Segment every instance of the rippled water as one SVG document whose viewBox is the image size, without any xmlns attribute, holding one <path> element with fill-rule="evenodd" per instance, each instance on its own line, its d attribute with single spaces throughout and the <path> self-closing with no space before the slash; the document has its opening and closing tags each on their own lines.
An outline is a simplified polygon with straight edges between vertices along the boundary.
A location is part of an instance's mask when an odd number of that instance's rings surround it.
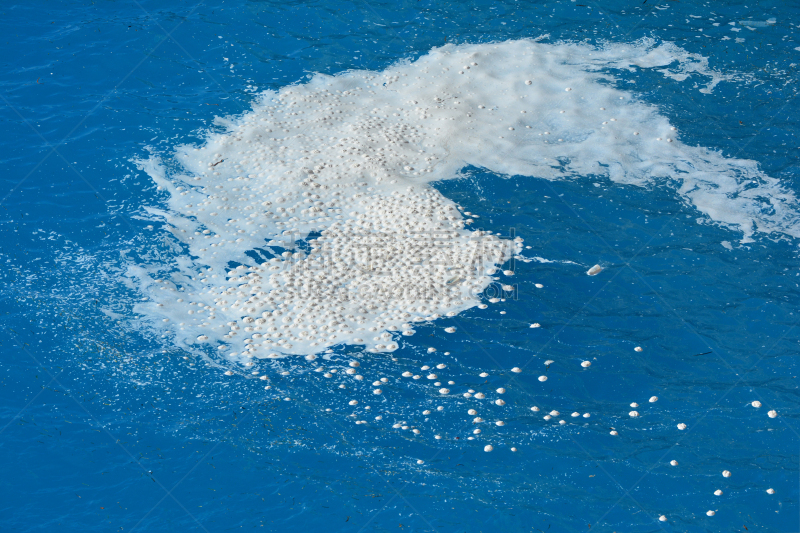
<svg viewBox="0 0 800 533">
<path fill-rule="evenodd" d="M 425 3 L 221 4 L 30 4 L 4 7 L 5 61 L 1 232 L 3 289 L 2 524 L 3 531 L 226 530 L 241 528 L 364 531 L 404 530 L 487 531 L 679 531 L 798 530 L 797 320 L 796 212 L 797 177 L 796 8 L 776 3 L 713 5 L 650 1 L 639 5 L 473 3 L 444 7 Z M 182 144 L 200 145 L 227 127 L 214 117 L 242 117 L 262 93 L 309 82 L 316 73 L 345 76 L 350 69 L 380 73 L 403 60 L 415 61 L 448 43 L 460 46 L 534 38 L 546 52 L 574 42 L 588 50 L 644 46 L 681 51 L 683 61 L 599 65 L 602 82 L 675 126 L 685 153 L 700 154 L 741 188 L 725 201 L 707 201 L 723 184 L 688 169 L 689 179 L 616 180 L 623 152 L 604 147 L 596 171 L 589 151 L 563 151 L 575 160 L 530 173 L 508 169 L 533 152 L 522 146 L 493 166 L 476 155 L 430 186 L 476 218 L 470 228 L 524 239 L 509 298 L 448 317 L 416 323 L 414 336 L 396 336 L 400 348 L 390 353 L 368 353 L 361 344 L 333 345 L 313 362 L 298 356 L 258 361 L 259 380 L 237 362 L 187 345 L 141 306 L 150 295 L 131 268 L 187 275 L 198 255 L 167 230 L 177 218 L 155 219 L 153 208 L 184 216 L 139 166 L 155 154 L 171 177 L 183 171 L 172 157 Z M 437 365 L 452 394 L 441 395 L 420 367 Z M 636 149 L 646 162 L 671 156 L 663 150 Z M 357 360 L 363 384 L 344 373 Z M 371 395 L 372 381 L 386 376 L 381 395 Z M 461 396 L 469 389 L 487 394 L 483 401 Z M 595 263 L 605 267 L 596 277 L 585 273 Z M 474 425 L 471 408 L 488 422 Z"/>
</svg>

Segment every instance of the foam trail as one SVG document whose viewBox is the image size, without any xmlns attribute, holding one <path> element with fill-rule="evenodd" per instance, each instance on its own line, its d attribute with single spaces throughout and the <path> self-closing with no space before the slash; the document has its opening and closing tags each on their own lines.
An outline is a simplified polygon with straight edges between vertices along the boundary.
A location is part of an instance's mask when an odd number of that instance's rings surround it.
<svg viewBox="0 0 800 533">
<path fill-rule="evenodd" d="M 455 204 L 426 184 L 455 177 L 466 164 L 500 173 L 554 179 L 599 175 L 630 186 L 667 185 L 715 222 L 740 230 L 746 242 L 756 231 L 799 237 L 796 198 L 759 170 L 755 162 L 726 158 L 713 150 L 681 144 L 678 132 L 656 107 L 639 102 L 633 94 L 614 88 L 608 69 L 651 68 L 677 80 L 694 73 L 709 77 L 704 93 L 730 77 L 709 69 L 706 59 L 669 43 L 656 46 L 651 40 L 594 47 L 584 44 L 544 44 L 531 40 L 440 47 L 413 62 L 401 62 L 381 72 L 353 71 L 334 76 L 318 74 L 305 84 L 262 93 L 249 113 L 216 121 L 227 131 L 208 134 L 203 146 L 178 146 L 174 157 L 184 171 L 171 173 L 157 156 L 138 163 L 169 196 L 167 209 L 149 209 L 151 216 L 163 219 L 186 249 L 170 279 L 155 280 L 141 265 L 130 270 L 153 301 L 136 310 L 176 325 L 177 336 L 187 342 L 213 342 L 235 360 L 315 353 L 335 344 L 364 344 L 372 351 L 393 351 L 398 333 L 412 334 L 414 321 L 430 320 L 480 304 L 480 292 L 496 280 L 495 267 L 521 251 L 521 238 L 513 242 L 471 229 Z"/>
</svg>

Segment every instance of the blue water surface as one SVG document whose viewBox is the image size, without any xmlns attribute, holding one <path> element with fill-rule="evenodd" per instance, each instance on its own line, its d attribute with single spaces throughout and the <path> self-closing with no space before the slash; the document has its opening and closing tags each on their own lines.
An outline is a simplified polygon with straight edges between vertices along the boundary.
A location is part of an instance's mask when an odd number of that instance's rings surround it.
<svg viewBox="0 0 800 533">
<path fill-rule="evenodd" d="M 244 379 L 225 379 L 151 329 L 136 329 L 133 305 L 141 297 L 122 274 L 129 259 L 151 264 L 169 256 L 168 245 L 142 208 L 164 203 L 152 182 L 130 162 L 202 138 L 215 117 L 243 113 L 259 91 L 302 82 L 315 72 L 334 74 L 353 69 L 380 69 L 447 43 L 475 43 L 548 35 L 544 41 L 632 42 L 644 37 L 670 42 L 708 58 L 710 68 L 740 75 L 701 95 L 698 75 L 679 82 L 652 72 L 616 72 L 620 86 L 659 108 L 682 133 L 682 141 L 758 162 L 762 170 L 800 195 L 798 78 L 800 5 L 775 1 L 689 2 L 685 1 L 437 2 L 97 1 L 30 1 L 0 5 L 2 31 L 0 219 L 1 280 L 0 531 L 433 531 L 799 531 L 800 523 L 798 356 L 798 242 L 757 233 L 752 243 L 741 243 L 742 234 L 713 224 L 668 189 L 623 186 L 596 175 L 562 182 L 498 175 L 468 166 L 459 179 L 434 185 L 480 219 L 483 229 L 525 237 L 526 253 L 560 263 L 515 263 L 518 298 L 448 319 L 459 331 L 447 336 L 439 323 L 421 326 L 382 367 L 403 369 L 428 362 L 426 348 L 449 351 L 448 366 L 467 375 L 458 386 L 485 384 L 475 369 L 491 369 L 488 385 L 509 387 L 507 422 L 515 438 L 487 454 L 466 427 L 440 441 L 416 439 L 379 425 L 354 426 L 344 412 L 325 412 L 335 393 L 314 377 L 277 377 L 282 395 Z M 437 398 L 397 386 L 418 411 L 436 406 Z M 539 415 L 558 405 L 568 425 L 547 424 Z M 607 268 L 595 278 L 584 274 L 596 262 Z M 516 377 L 508 372 L 513 365 L 530 369 Z M 751 27 L 730 22 L 775 20 Z M 573 422 L 571 410 L 593 414 Z M 627 416 L 635 400 L 642 417 Z M 333 354 L 344 361 L 354 346 Z M 535 417 L 526 406 L 543 406 Z M 546 371 L 546 387 L 535 378 Z"/>
</svg>

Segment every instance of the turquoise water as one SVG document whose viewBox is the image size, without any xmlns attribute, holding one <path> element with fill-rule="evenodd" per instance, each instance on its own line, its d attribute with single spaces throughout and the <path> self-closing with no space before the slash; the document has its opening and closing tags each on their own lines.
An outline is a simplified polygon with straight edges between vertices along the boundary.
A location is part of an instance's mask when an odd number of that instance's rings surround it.
<svg viewBox="0 0 800 533">
<path fill-rule="evenodd" d="M 729 77 L 704 94 L 709 76 L 690 72 L 685 79 L 666 78 L 657 68 L 613 69 L 614 84 L 665 115 L 681 132 L 681 142 L 757 163 L 761 171 L 798 195 L 797 8 L 779 2 L 710 4 L 650 0 L 639 5 L 579 3 L 344 3 L 32 3 L 4 6 L 3 168 L 0 198 L 2 273 L 2 530 L 7 531 L 221 531 L 256 528 L 313 531 L 743 531 L 796 531 L 800 529 L 798 497 L 797 297 L 796 207 L 778 219 L 781 232 L 755 232 L 748 243 L 739 228 L 723 227 L 666 184 L 624 185 L 597 174 L 555 181 L 503 175 L 466 165 L 460 178 L 433 184 L 445 196 L 478 216 L 481 229 L 525 238 L 525 257 L 551 260 L 514 263 L 518 297 L 416 326 L 417 335 L 402 339 L 392 358 L 338 345 L 326 366 L 345 368 L 351 358 L 393 379 L 385 387 L 385 412 L 430 431 L 419 438 L 385 423 L 354 424 L 335 387 L 303 359 L 282 359 L 264 367 L 273 388 L 239 374 L 229 377 L 132 310 L 145 297 L 125 274 L 132 265 L 172 265 L 186 253 L 144 209 L 167 201 L 133 161 L 155 154 L 168 158 L 178 144 L 202 142 L 215 117 L 247 112 L 259 92 L 306 82 L 313 73 L 338 74 L 353 69 L 380 71 L 402 59 L 415 59 L 446 43 L 467 44 L 546 36 L 541 42 L 635 43 L 642 38 L 671 43 L 708 60 L 708 69 Z M 507 422 L 471 442 L 466 399 L 443 400 L 420 383 L 399 379 L 399 373 L 433 362 L 446 362 L 455 390 L 507 388 L 506 406 L 485 408 Z M 597 277 L 584 275 L 594 263 L 605 267 Z M 552 408 L 561 411 L 551 422 L 541 419 Z M 637 401 L 639 418 L 627 415 Z"/>
</svg>

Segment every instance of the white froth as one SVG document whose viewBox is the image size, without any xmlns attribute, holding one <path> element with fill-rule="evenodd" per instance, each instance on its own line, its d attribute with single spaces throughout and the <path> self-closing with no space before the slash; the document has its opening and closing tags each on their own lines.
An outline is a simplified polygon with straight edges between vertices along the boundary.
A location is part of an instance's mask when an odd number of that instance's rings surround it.
<svg viewBox="0 0 800 533">
<path fill-rule="evenodd" d="M 654 68 L 675 80 L 693 74 L 710 77 L 705 93 L 727 77 L 709 69 L 706 59 L 669 44 L 656 45 L 650 40 L 601 47 L 570 43 L 550 45 L 527 40 L 488 44 L 442 46 L 413 62 L 403 61 L 381 72 L 351 71 L 335 76 L 319 74 L 306 83 L 262 93 L 249 113 L 215 121 L 224 132 L 209 132 L 202 146 L 179 145 L 172 165 L 155 156 L 137 163 L 170 196 L 167 209 L 149 208 L 151 217 L 163 220 L 185 251 L 168 277 L 137 266 L 132 272 L 151 301 L 137 306 L 139 312 L 174 325 L 177 338 L 187 344 L 209 343 L 233 360 L 276 358 L 286 354 L 314 354 L 336 344 L 364 344 L 369 352 L 396 351 L 399 334 L 413 335 L 412 323 L 448 316 L 480 304 L 481 292 L 493 281 L 489 274 L 521 249 L 521 243 L 471 229 L 455 204 L 427 184 L 455 177 L 466 164 L 502 173 L 553 179 L 603 175 L 618 183 L 641 185 L 672 183 L 682 197 L 714 221 L 739 229 L 747 241 L 755 231 L 800 235 L 794 224 L 796 199 L 750 161 L 727 159 L 708 149 L 683 144 L 668 119 L 627 92 L 614 88 L 608 69 Z"/>
</svg>

